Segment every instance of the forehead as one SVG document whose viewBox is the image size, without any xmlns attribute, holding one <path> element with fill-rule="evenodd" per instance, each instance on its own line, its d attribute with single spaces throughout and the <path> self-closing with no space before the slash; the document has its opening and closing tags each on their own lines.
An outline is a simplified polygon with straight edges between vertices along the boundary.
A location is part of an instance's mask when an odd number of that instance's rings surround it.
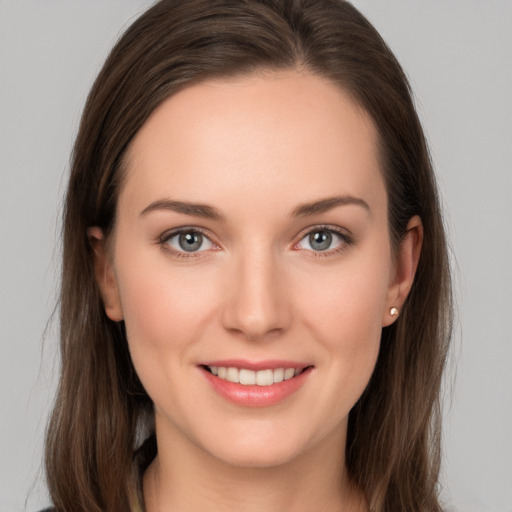
<svg viewBox="0 0 512 512">
<path fill-rule="evenodd" d="M 267 206 L 281 206 L 337 194 L 364 195 L 367 201 L 382 202 L 385 191 L 378 163 L 376 131 L 369 115 L 340 88 L 329 81 L 313 74 L 294 70 L 251 75 L 234 79 L 208 81 L 188 87 L 169 98 L 153 113 L 134 139 L 127 157 L 127 175 L 120 198 L 120 205 L 142 209 L 148 201 L 168 197 L 217 204 L 240 197 L 240 206 L 265 199 Z"/>
</svg>

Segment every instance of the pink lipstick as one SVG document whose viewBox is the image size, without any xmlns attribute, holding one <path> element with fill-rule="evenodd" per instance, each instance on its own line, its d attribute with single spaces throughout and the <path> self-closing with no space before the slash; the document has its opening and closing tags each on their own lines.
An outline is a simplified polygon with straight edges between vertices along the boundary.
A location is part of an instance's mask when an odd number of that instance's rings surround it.
<svg viewBox="0 0 512 512">
<path fill-rule="evenodd" d="M 223 397 L 239 406 L 254 407 L 263 407 L 277 404 L 296 392 L 304 385 L 314 366 L 294 361 L 272 360 L 253 362 L 242 360 L 220 360 L 201 364 L 199 368 L 214 390 Z"/>
</svg>

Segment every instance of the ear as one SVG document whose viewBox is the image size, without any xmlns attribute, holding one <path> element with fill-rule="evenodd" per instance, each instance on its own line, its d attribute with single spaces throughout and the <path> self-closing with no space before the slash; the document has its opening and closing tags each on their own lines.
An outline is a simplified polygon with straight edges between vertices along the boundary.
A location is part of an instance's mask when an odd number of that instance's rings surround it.
<svg viewBox="0 0 512 512">
<path fill-rule="evenodd" d="M 382 323 L 382 327 L 392 324 L 397 317 L 409 293 L 413 283 L 419 260 L 423 239 L 423 226 L 419 216 L 414 216 L 409 221 L 407 226 L 406 233 L 400 244 L 397 254 L 391 281 L 388 290 L 386 307 L 383 313 Z"/>
<path fill-rule="evenodd" d="M 123 316 L 120 298 L 113 266 L 112 260 L 108 252 L 103 232 L 101 228 L 97 227 L 91 227 L 86 230 L 93 253 L 95 277 L 103 302 L 106 314 L 112 321 L 119 321 L 123 320 Z"/>
</svg>

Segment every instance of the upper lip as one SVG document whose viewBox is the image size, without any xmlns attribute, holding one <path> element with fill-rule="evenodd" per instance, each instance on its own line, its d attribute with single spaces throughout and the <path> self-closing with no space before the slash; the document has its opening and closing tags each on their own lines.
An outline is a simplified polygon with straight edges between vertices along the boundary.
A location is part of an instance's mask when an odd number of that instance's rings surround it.
<svg viewBox="0 0 512 512">
<path fill-rule="evenodd" d="M 233 367 L 240 369 L 246 369 L 256 371 L 268 369 L 289 368 L 302 369 L 312 365 L 311 364 L 297 361 L 287 360 L 272 360 L 250 361 L 242 359 L 221 360 L 209 361 L 200 364 L 200 366 Z"/>
</svg>

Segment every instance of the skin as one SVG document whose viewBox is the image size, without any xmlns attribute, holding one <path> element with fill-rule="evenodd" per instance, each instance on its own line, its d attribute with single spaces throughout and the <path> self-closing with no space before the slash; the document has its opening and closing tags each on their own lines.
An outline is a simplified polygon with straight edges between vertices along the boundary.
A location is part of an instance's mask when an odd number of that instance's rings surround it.
<svg viewBox="0 0 512 512">
<path fill-rule="evenodd" d="M 141 128 L 128 152 L 126 178 L 121 190 L 113 239 L 106 245 L 99 227 L 88 231 L 95 250 L 97 278 L 109 318 L 125 322 L 131 355 L 139 376 L 154 404 L 159 454 L 143 477 L 147 511 L 237 510 L 256 511 L 366 510 L 366 504 L 345 474 L 344 455 L 348 414 L 369 382 L 378 354 L 382 327 L 394 322 L 390 307 L 400 309 L 410 289 L 421 248 L 422 232 L 420 218 L 413 218 L 397 254 L 391 248 L 388 229 L 387 196 L 378 161 L 375 127 L 365 112 L 338 87 L 324 79 L 298 69 L 202 83 L 187 88 L 165 101 Z M 306 362 L 313 367 L 303 387 L 280 403 L 267 407 L 242 407 L 227 401 L 210 388 L 198 366 L 201 362 L 233 358 L 254 361 L 282 359 Z M 215 207 L 223 219 L 202 217 L 155 206 L 155 202 L 169 200 L 198 203 Z M 203 231 L 207 238 L 198 252 L 184 253 L 176 237 L 165 240 L 170 231 L 187 226 Z M 312 215 L 293 215 L 299 206 L 335 196 L 352 199 Z M 328 250 L 317 251 L 307 236 L 314 231 L 339 230 Z"/>
</svg>

